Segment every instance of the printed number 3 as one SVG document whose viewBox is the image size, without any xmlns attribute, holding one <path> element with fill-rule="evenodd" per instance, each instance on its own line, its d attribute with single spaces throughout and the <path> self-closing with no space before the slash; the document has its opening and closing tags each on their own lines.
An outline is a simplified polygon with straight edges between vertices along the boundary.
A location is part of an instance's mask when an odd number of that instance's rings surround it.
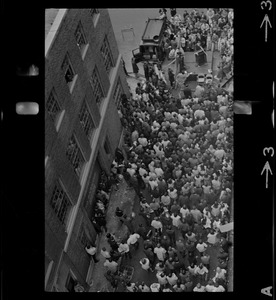
<svg viewBox="0 0 276 300">
<path fill-rule="evenodd" d="M 266 7 L 268 3 L 269 5 L 269 10 L 271 10 L 272 6 L 272 2 L 269 0 L 265 1 L 262 1 L 260 5 L 262 9 L 264 9 L 262 5 L 264 5 Z"/>
<path fill-rule="evenodd" d="M 268 149 L 267 147 L 263 149 L 263 155 L 266 156 L 266 152 L 269 153 L 271 149 L 272 154 L 271 155 L 272 158 L 274 155 L 274 151 L 273 147 L 269 147 Z"/>
</svg>

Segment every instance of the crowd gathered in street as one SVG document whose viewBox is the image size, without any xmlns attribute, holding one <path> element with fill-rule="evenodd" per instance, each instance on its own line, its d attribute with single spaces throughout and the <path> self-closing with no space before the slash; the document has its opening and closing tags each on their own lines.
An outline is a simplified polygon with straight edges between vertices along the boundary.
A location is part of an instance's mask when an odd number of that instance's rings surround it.
<svg viewBox="0 0 276 300">
<path fill-rule="evenodd" d="M 119 113 L 124 130 L 124 143 L 121 149 L 117 148 L 109 177 L 102 174 L 101 183 L 96 194 L 97 201 L 93 221 L 96 229 L 99 233 L 104 229 L 109 248 L 102 248 L 100 253 L 105 259 L 106 277 L 115 289 L 122 282 L 126 292 L 227 292 L 227 273 L 230 243 L 228 233 L 219 229 L 231 222 L 231 207 L 233 192 L 233 95 L 222 87 L 216 80 L 197 84 L 193 91 L 186 82 L 187 76 L 184 70 L 180 69 L 178 76 L 168 74 L 167 82 L 160 63 L 145 68 L 145 80 L 138 82 L 134 93 L 129 98 L 123 93 Z M 166 46 L 168 58 L 172 58 L 171 51 L 182 48 L 183 52 L 194 50 L 197 43 L 207 50 L 215 49 L 221 52 L 223 62 L 218 77 L 223 77 L 225 63 L 233 64 L 233 11 L 229 9 L 209 9 L 204 14 L 195 10 L 190 13 L 185 12 L 183 16 L 178 15 L 176 9 L 171 9 L 171 20 L 167 17 L 165 9 L 160 9 L 160 18 L 166 18 L 173 30 L 169 35 L 170 43 Z M 123 177 L 129 189 L 135 189 L 140 210 L 138 214 L 128 215 L 118 206 L 114 215 L 120 224 L 128 228 L 127 238 L 119 240 L 106 229 L 105 214 L 109 199 L 109 193 L 112 186 L 116 189 Z M 143 248 L 144 257 L 140 261 L 140 266 L 145 273 L 155 273 L 156 281 L 148 286 L 146 281 L 136 282 L 123 278 L 120 266 L 131 259 L 139 247 Z M 218 264 L 213 275 L 210 269 L 210 249 L 216 249 Z M 87 246 L 87 251 L 97 261 L 95 254 L 95 245 Z M 177 97 L 171 93 L 178 86 L 181 91 Z M 142 221 L 135 227 L 133 220 L 139 217 Z"/>
<path fill-rule="evenodd" d="M 164 8 L 159 10 L 159 18 L 165 20 L 167 25 L 164 34 L 164 47 L 163 49 L 165 58 L 175 63 L 175 76 L 180 72 L 185 71 L 185 52 L 192 52 L 201 50 L 206 51 L 219 51 L 221 59 L 220 63 L 218 67 L 219 70 L 216 78 L 222 81 L 225 77 L 233 74 L 234 48 L 234 41 L 233 37 L 234 33 L 233 26 L 233 20 L 234 18 L 233 9 L 207 8 L 207 12 L 200 12 L 197 8 L 189 12 L 185 11 L 183 15 L 177 14 L 176 9 L 170 9 L 171 17 L 167 16 L 167 9 Z M 133 57 L 132 59 L 132 65 L 134 74 L 138 75 L 139 69 Z M 153 83 L 155 79 L 153 76 Z"/>
<path fill-rule="evenodd" d="M 185 60 L 185 52 L 196 51 L 202 49 L 206 51 L 219 51 L 221 56 L 221 62 L 219 66 L 219 71 L 217 76 L 221 81 L 227 74 L 232 72 L 234 55 L 233 24 L 234 15 L 232 9 L 207 8 L 207 12 L 205 13 L 195 9 L 188 13 L 186 10 L 183 15 L 177 14 L 176 9 L 171 9 L 171 16 L 169 19 L 166 14 L 167 10 L 163 8 L 159 10 L 160 16 L 159 18 L 166 19 L 168 26 L 165 34 L 167 38 L 165 44 L 165 50 L 167 59 L 176 59 L 176 74 L 185 68 L 180 66 L 184 65 L 184 63 L 180 63 Z"/>
</svg>

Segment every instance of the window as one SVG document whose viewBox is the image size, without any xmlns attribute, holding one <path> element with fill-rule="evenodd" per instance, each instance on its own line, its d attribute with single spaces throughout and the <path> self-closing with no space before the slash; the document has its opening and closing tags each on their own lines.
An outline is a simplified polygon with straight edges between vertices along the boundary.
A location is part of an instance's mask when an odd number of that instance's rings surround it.
<svg viewBox="0 0 276 300">
<path fill-rule="evenodd" d="M 107 137 L 106 137 L 104 145 L 104 149 L 107 155 L 109 155 L 111 153 L 110 149 L 110 145 Z"/>
<path fill-rule="evenodd" d="M 79 176 L 80 176 L 85 162 L 84 158 L 73 134 L 69 141 L 66 151 L 66 155 L 68 159 L 72 165 L 76 174 Z"/>
<path fill-rule="evenodd" d="M 88 139 L 90 139 L 92 135 L 93 129 L 95 128 L 91 115 L 89 111 L 85 100 L 84 99 L 79 115 L 79 119 L 83 129 Z"/>
<path fill-rule="evenodd" d="M 66 54 L 61 67 L 64 75 L 65 80 L 70 90 L 70 92 L 72 92 L 74 85 L 76 81 L 77 76 L 74 71 L 71 63 L 69 58 L 69 54 L 67 52 Z"/>
<path fill-rule="evenodd" d="M 75 291 L 74 287 L 78 284 L 77 283 L 76 279 L 72 276 L 70 272 L 69 272 L 66 282 L 65 286 L 69 293 L 70 292 L 75 292 Z"/>
<path fill-rule="evenodd" d="M 50 200 L 50 204 L 58 218 L 63 225 L 66 225 L 71 207 L 72 207 L 72 205 L 67 195 L 59 183 L 57 183 L 53 191 L 52 196 Z"/>
<path fill-rule="evenodd" d="M 46 109 L 51 118 L 56 125 L 58 117 L 60 114 L 61 109 L 59 104 L 57 100 L 56 94 L 53 87 L 53 89 L 51 91 L 46 103 Z"/>
<path fill-rule="evenodd" d="M 108 42 L 106 37 L 105 37 L 102 45 L 100 50 L 104 61 L 104 63 L 107 73 L 109 73 L 111 68 L 114 66 L 110 49 Z"/>
<path fill-rule="evenodd" d="M 79 235 L 79 239 L 82 245 L 85 246 L 86 246 L 91 243 L 85 232 L 84 225 L 82 224 Z"/>
<path fill-rule="evenodd" d="M 118 78 L 117 83 L 115 87 L 114 94 L 113 99 L 114 97 L 114 101 L 118 109 L 119 109 L 121 102 L 120 104 L 121 100 L 121 99 L 123 92 L 122 86 L 120 78 Z"/>
<path fill-rule="evenodd" d="M 97 8 L 94 8 L 90 9 L 90 14 L 92 17 L 94 24 L 95 26 L 96 24 L 96 22 L 98 18 L 99 14 L 99 10 Z"/>
<path fill-rule="evenodd" d="M 75 38 L 78 46 L 80 50 L 82 55 L 83 55 L 87 48 L 88 44 L 85 37 L 83 29 L 81 22 L 80 21 L 76 29 L 75 34 Z"/>
<path fill-rule="evenodd" d="M 95 67 L 92 73 L 90 84 L 91 82 L 91 84 L 94 96 L 97 103 L 98 104 L 100 104 L 101 101 L 104 96 L 100 81 L 99 76 L 99 74 L 97 68 Z"/>
</svg>

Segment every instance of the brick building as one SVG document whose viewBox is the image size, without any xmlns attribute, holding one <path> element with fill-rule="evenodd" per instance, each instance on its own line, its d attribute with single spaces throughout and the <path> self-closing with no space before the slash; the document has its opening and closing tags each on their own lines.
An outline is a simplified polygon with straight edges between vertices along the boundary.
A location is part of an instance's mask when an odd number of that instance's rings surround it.
<svg viewBox="0 0 276 300">
<path fill-rule="evenodd" d="M 117 109 L 122 92 L 129 96 L 129 88 L 127 84 L 109 15 L 107 9 L 97 9 L 47 9 L 45 15 L 45 147 L 45 291 L 69 291 L 73 288 L 74 282 L 79 282 L 86 290 L 88 286 L 93 265 L 84 248 L 87 241 L 95 242 L 97 237 L 90 218 L 92 211 L 95 192 L 101 170 L 108 173 L 114 156 L 115 149 L 120 143 L 122 135 L 122 128 Z"/>
</svg>

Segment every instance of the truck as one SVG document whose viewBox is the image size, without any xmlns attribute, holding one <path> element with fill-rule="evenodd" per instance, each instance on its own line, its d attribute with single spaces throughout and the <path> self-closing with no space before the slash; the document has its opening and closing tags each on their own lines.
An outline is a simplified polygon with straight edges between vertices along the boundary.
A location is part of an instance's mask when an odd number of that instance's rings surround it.
<svg viewBox="0 0 276 300">
<path fill-rule="evenodd" d="M 158 61 L 163 62 L 165 58 L 165 49 L 164 51 L 165 40 L 164 33 L 166 29 L 166 21 L 162 19 L 154 18 L 148 18 L 141 40 L 139 47 L 132 50 L 133 56 L 135 59 L 135 63 L 138 63 L 142 61 L 149 61 L 156 62 Z"/>
</svg>

